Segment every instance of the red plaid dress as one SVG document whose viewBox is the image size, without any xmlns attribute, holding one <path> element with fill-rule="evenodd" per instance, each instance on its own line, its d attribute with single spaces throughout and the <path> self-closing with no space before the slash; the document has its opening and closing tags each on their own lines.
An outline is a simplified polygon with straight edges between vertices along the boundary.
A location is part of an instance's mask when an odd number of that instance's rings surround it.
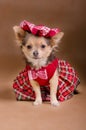
<svg viewBox="0 0 86 130">
<path fill-rule="evenodd" d="M 21 72 L 19 74 L 14 81 L 13 86 L 15 93 L 17 101 L 18 100 L 35 100 L 35 93 L 32 86 L 31 85 L 29 80 L 33 79 L 37 81 L 40 85 L 42 100 L 45 101 L 50 101 L 50 88 L 49 81 L 52 77 L 56 69 L 58 68 L 59 74 L 58 85 L 57 83 L 58 87 L 57 94 L 57 98 L 59 101 L 63 101 L 68 99 L 72 97 L 74 92 L 74 91 L 79 83 L 80 83 L 79 78 L 78 78 L 74 69 L 74 68 L 71 67 L 70 64 L 63 60 L 60 60 L 56 59 L 54 60 L 48 65 L 38 70 L 33 69 L 32 70 L 30 66 L 26 66 L 24 70 Z"/>
</svg>

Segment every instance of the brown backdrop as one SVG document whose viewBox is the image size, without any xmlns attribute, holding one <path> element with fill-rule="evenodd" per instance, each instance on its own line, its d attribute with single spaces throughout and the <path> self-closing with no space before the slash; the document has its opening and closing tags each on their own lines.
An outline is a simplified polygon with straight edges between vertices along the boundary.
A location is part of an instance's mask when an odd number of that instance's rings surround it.
<svg viewBox="0 0 86 130">
<path fill-rule="evenodd" d="M 85 12 L 86 14 L 85 7 L 85 0 L 65 0 L 67 1 L 59 0 L 23 0 L 25 1 L 17 0 L 0 0 L 0 82 L 2 82 L 2 84 L 7 81 L 7 82 L 12 81 L 15 77 L 15 76 L 24 66 L 24 61 L 22 60 L 22 56 L 19 49 L 16 45 L 14 36 L 12 28 L 14 25 L 18 25 L 21 21 L 25 19 L 36 24 L 44 24 L 49 26 L 50 27 L 60 27 L 65 34 L 63 39 L 59 46 L 58 58 L 59 57 L 68 60 L 76 69 L 79 75 L 82 82 L 83 83 L 85 83 L 86 73 L 86 67 L 85 69 L 86 63 L 86 56 L 85 51 L 86 53 L 85 33 L 86 29 L 85 22 L 86 24 Z"/>
<path fill-rule="evenodd" d="M 86 24 L 85 12 L 86 14 L 85 5 L 85 0 L 0 0 L 0 130 L 35 130 L 33 129 L 40 130 L 86 130 L 86 86 L 85 88 L 86 82 L 85 80 L 86 76 L 86 53 L 85 55 L 86 50 L 85 35 L 86 27 L 85 22 Z M 52 107 L 49 102 L 45 102 L 37 107 L 33 106 L 31 102 L 17 102 L 13 90 L 12 86 L 13 80 L 19 72 L 21 70 L 22 70 L 25 64 L 23 59 L 22 58 L 21 51 L 16 45 L 15 39 L 12 27 L 15 25 L 19 25 L 20 22 L 25 19 L 28 20 L 36 24 L 44 24 L 50 27 L 60 27 L 65 34 L 64 37 L 62 41 L 59 45 L 58 52 L 58 57 L 68 60 L 75 68 L 77 71 L 80 77 L 81 81 L 81 85 L 79 85 L 78 89 L 80 93 L 69 100 L 66 101 L 62 103 L 60 103 L 60 106 L 56 108 Z"/>
</svg>

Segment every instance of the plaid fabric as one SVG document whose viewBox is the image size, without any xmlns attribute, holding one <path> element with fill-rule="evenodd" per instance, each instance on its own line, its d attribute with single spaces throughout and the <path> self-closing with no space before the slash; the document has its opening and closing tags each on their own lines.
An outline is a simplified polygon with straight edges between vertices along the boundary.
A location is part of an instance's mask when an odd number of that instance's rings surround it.
<svg viewBox="0 0 86 130">
<path fill-rule="evenodd" d="M 71 67 L 70 64 L 63 60 L 59 60 L 57 59 L 52 62 L 52 63 L 45 67 L 40 70 L 36 71 L 35 70 L 31 70 L 31 69 L 29 66 L 24 69 L 17 77 L 14 81 L 13 86 L 15 93 L 17 101 L 18 100 L 35 100 L 35 93 L 31 85 L 30 84 L 29 79 L 32 78 L 38 82 L 39 80 L 39 84 L 41 84 L 40 88 L 41 90 L 42 100 L 45 101 L 50 101 L 50 91 L 49 80 L 53 75 L 56 69 L 58 68 L 59 72 L 58 88 L 57 93 L 57 98 L 59 101 L 63 101 L 68 99 L 72 97 L 73 95 L 73 93 L 77 86 L 80 82 L 78 77 L 77 76 L 75 71 L 74 68 Z M 29 72 L 31 71 L 31 73 L 29 76 Z M 46 70 L 46 73 L 43 72 Z M 34 71 L 35 74 L 33 74 L 33 71 Z M 39 71 L 41 71 L 40 73 L 39 75 Z M 51 71 L 52 70 L 54 71 Z"/>
<path fill-rule="evenodd" d="M 47 37 L 51 37 L 60 32 L 61 31 L 57 28 L 52 28 L 52 29 L 43 25 L 40 25 L 36 26 L 36 25 L 25 20 L 20 23 L 20 27 L 24 30 L 29 32 L 35 35 Z"/>
</svg>

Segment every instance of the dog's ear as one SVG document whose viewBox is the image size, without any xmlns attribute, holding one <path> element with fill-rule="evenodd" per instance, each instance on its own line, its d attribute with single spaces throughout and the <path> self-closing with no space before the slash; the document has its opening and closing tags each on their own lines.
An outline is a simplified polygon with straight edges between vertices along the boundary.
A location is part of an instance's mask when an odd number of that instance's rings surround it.
<svg viewBox="0 0 86 130">
<path fill-rule="evenodd" d="M 63 32 L 59 32 L 59 33 L 52 37 L 50 41 L 51 41 L 51 46 L 53 47 L 57 47 L 58 45 L 58 44 L 62 38 L 64 34 Z"/>
<path fill-rule="evenodd" d="M 26 35 L 26 33 L 23 29 L 18 26 L 14 26 L 13 28 L 15 35 L 17 43 L 19 43 L 21 45 Z"/>
</svg>

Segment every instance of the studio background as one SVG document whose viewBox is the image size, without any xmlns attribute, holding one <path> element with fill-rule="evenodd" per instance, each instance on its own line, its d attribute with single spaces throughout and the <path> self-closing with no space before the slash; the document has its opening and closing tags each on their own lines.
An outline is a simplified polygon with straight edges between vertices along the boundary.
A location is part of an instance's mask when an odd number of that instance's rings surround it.
<svg viewBox="0 0 86 130">
<path fill-rule="evenodd" d="M 85 42 L 86 34 L 86 13 L 85 0 L 64 0 L 66 1 L 60 0 L 11 0 L 0 0 L 0 100 L 7 100 L 13 99 L 12 88 L 12 83 L 15 78 L 20 71 L 24 68 L 25 64 L 24 60 L 23 60 L 21 52 L 15 41 L 15 38 L 13 30 L 13 26 L 15 25 L 19 25 L 22 20 L 27 20 L 35 24 L 43 24 L 52 28 L 57 27 L 61 29 L 64 33 L 64 37 L 59 45 L 58 52 L 58 57 L 67 60 L 76 70 L 80 78 L 81 82 L 81 89 L 84 89 L 86 86 L 86 40 Z"/>
</svg>

